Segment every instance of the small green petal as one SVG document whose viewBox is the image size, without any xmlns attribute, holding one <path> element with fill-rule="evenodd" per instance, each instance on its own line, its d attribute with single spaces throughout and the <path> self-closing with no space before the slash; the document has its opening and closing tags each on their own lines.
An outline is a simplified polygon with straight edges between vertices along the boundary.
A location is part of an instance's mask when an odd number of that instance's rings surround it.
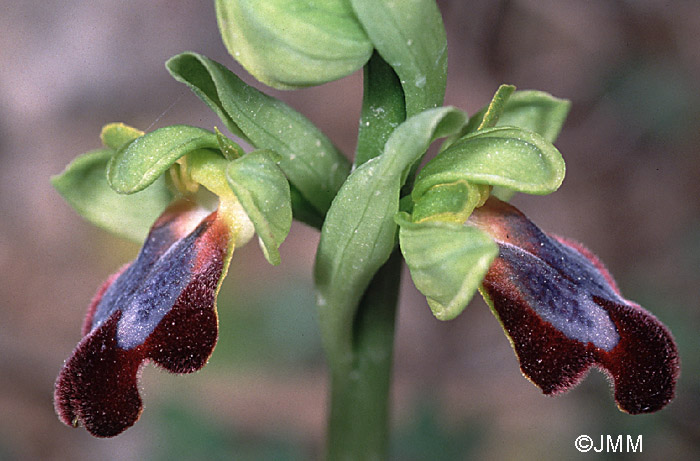
<svg viewBox="0 0 700 461">
<path fill-rule="evenodd" d="M 501 85 L 494 96 L 490 104 L 471 116 L 468 123 L 459 134 L 446 140 L 440 150 L 444 150 L 457 139 L 481 129 L 496 126 L 500 127 L 511 126 L 535 132 L 551 143 L 555 142 L 568 114 L 571 105 L 570 101 L 557 98 L 545 92 L 532 90 L 518 91 L 512 91 L 515 87 L 507 85 Z M 493 115 L 497 115 L 494 120 Z"/>
<path fill-rule="evenodd" d="M 489 105 L 484 113 L 477 130 L 482 130 L 496 126 L 505 110 L 507 106 L 506 106 L 509 99 L 515 90 L 515 86 L 509 85 L 501 85 L 498 89 Z"/>
<path fill-rule="evenodd" d="M 529 90 L 531 91 L 517 91 L 510 96 L 496 126 L 513 126 L 535 132 L 551 143 L 555 142 L 567 117 L 571 105 L 570 101 L 553 97 L 547 93 L 539 91 Z"/>
<path fill-rule="evenodd" d="M 421 222 L 427 220 L 436 220 L 463 224 L 474 209 L 484 203 L 490 194 L 490 187 L 486 185 L 473 184 L 463 180 L 459 180 L 452 183 L 439 184 L 432 187 L 423 194 L 413 208 L 413 222 Z"/>
</svg>

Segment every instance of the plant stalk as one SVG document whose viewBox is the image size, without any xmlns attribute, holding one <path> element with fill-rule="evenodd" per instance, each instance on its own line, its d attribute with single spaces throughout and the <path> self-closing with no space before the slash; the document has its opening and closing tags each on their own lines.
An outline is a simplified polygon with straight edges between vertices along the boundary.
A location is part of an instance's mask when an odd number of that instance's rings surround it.
<svg viewBox="0 0 700 461">
<path fill-rule="evenodd" d="M 351 367 L 337 367 L 331 370 L 331 394 L 327 455 L 328 461 L 353 460 L 384 460 L 388 458 L 390 414 L 389 398 L 391 378 L 396 309 L 401 275 L 402 259 L 400 252 L 396 249 L 387 261 L 379 270 L 363 295 L 354 324 L 354 355 Z"/>
</svg>

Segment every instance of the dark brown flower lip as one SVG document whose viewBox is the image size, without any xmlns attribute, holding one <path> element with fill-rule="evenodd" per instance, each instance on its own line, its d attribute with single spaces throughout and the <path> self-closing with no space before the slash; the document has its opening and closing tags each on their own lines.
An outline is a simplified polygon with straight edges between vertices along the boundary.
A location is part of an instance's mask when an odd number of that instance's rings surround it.
<svg viewBox="0 0 700 461">
<path fill-rule="evenodd" d="M 670 402 L 674 395 L 679 366 L 677 349 L 669 330 L 650 313 L 638 305 L 623 298 L 611 276 L 597 257 L 580 245 L 565 239 L 546 235 L 514 207 L 491 197 L 484 206 L 476 210 L 467 222 L 488 232 L 499 244 L 499 255 L 493 263 L 483 282 L 483 293 L 511 341 L 525 376 L 548 394 L 562 392 L 576 385 L 592 365 L 606 372 L 614 381 L 616 401 L 621 410 L 631 413 L 655 412 Z"/>
<path fill-rule="evenodd" d="M 168 210 L 154 225 L 137 259 L 109 278 L 98 291 L 90 306 L 84 328 L 84 337 L 64 366 L 56 382 L 54 398 L 56 410 L 61 420 L 69 425 L 83 424 L 91 434 L 100 437 L 110 437 L 118 434 L 135 423 L 143 408 L 138 389 L 139 369 L 149 360 L 174 373 L 190 373 L 203 367 L 212 352 L 218 338 L 218 322 L 215 307 L 216 291 L 223 272 L 229 246 L 229 230 L 215 212 L 207 215 L 189 205 L 178 204 Z"/>
</svg>

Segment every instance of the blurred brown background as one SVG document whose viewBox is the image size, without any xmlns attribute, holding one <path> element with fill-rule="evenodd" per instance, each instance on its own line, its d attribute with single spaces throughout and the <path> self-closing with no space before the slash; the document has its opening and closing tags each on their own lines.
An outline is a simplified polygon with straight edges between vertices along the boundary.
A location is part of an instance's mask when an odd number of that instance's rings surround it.
<svg viewBox="0 0 700 461">
<path fill-rule="evenodd" d="M 77 155 L 99 146 L 100 126 L 116 120 L 149 130 L 178 122 L 210 128 L 223 125 L 187 88 L 171 79 L 162 65 L 168 57 L 186 50 L 198 51 L 227 65 L 249 82 L 249 76 L 228 56 L 218 36 L 212 2 L 121 1 L 0 2 L 0 459 L 101 459 L 315 459 L 323 449 L 326 382 L 314 311 L 311 273 L 318 233 L 297 224 L 282 249 L 282 265 L 270 268 L 254 243 L 237 252 L 219 300 L 221 339 L 209 365 L 200 373 L 180 378 L 146 366 L 142 382 L 146 410 L 137 425 L 118 438 L 103 441 L 61 425 L 52 411 L 53 380 L 80 337 L 80 327 L 89 299 L 106 276 L 134 256 L 139 249 L 83 222 L 52 189 L 48 180 Z M 518 196 L 513 201 L 544 229 L 582 241 L 604 259 L 626 296 L 644 305 L 669 326 L 679 343 L 683 368 L 676 401 L 658 414 L 632 417 L 618 412 L 605 378 L 595 370 L 577 389 L 556 398 L 545 397 L 520 375 L 515 357 L 496 320 L 479 299 L 452 323 L 438 322 L 406 276 L 401 303 L 395 361 L 393 459 L 404 460 L 626 458 L 619 454 L 579 454 L 572 446 L 577 435 L 643 435 L 643 453 L 626 455 L 631 459 L 700 459 L 700 308 L 700 91 L 700 2 L 651 0 L 473 1 L 439 1 L 448 32 L 449 74 L 446 102 L 473 112 L 488 101 L 500 82 L 542 90 L 573 100 L 573 110 L 557 144 L 567 162 L 567 178 L 559 192 L 544 198 Z M 341 81 L 298 92 L 273 92 L 319 124 L 344 152 L 353 152 L 361 94 L 361 76 L 356 74 Z"/>
</svg>

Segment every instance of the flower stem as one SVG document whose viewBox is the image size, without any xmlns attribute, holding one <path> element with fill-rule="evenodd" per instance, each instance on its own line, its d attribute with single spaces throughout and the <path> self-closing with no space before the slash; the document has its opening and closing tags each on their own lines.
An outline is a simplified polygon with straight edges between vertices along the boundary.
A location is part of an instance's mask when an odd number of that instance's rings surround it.
<svg viewBox="0 0 700 461">
<path fill-rule="evenodd" d="M 389 441 L 389 400 L 396 310 L 402 263 L 401 253 L 396 249 L 376 274 L 363 296 L 353 325 L 354 345 L 353 361 L 351 367 L 335 367 L 331 372 L 331 396 L 328 436 L 328 460 L 387 460 Z"/>
<path fill-rule="evenodd" d="M 403 260 L 399 250 L 395 249 L 387 261 L 376 273 L 364 292 L 350 325 L 331 328 L 334 322 L 326 322 L 326 350 L 330 372 L 330 410 L 327 439 L 327 457 L 328 461 L 349 460 L 387 460 L 389 444 L 389 401 L 396 308 Z M 376 51 L 364 69 L 364 94 L 355 161 L 355 168 L 381 154 L 390 133 L 406 118 L 404 96 L 398 76 Z"/>
</svg>

